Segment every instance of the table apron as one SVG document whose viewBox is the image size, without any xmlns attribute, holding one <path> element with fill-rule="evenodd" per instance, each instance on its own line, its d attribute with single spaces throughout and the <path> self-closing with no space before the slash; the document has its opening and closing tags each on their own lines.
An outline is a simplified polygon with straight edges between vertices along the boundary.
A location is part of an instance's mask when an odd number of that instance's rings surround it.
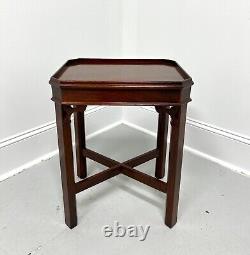
<svg viewBox="0 0 250 255">
<path fill-rule="evenodd" d="M 63 89 L 58 93 L 53 93 L 53 100 L 61 102 L 63 104 L 75 104 L 73 105 L 86 104 L 90 105 L 93 104 L 120 105 L 176 105 L 188 103 L 191 99 L 190 98 L 190 87 L 185 88 L 168 90 L 137 90 L 133 89 L 115 90 L 91 90 L 93 89 L 75 90 Z"/>
</svg>

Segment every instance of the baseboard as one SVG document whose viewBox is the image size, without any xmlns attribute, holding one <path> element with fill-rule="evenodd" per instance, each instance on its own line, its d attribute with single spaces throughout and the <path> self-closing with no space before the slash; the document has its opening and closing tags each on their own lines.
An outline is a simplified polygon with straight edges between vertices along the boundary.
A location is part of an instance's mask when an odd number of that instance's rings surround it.
<svg viewBox="0 0 250 255">
<path fill-rule="evenodd" d="M 53 121 L 40 126 L 12 136 L 0 141 L 0 181 L 4 180 L 17 174 L 45 160 L 47 160 L 54 156 L 58 153 L 57 146 L 56 126 L 55 121 Z M 115 107 L 95 106 L 85 112 L 86 120 L 86 134 L 88 139 L 116 126 L 121 123 L 122 107 Z"/>
<path fill-rule="evenodd" d="M 245 136 L 215 127 L 206 123 L 188 118 L 186 123 L 185 150 L 198 156 L 204 158 L 229 169 L 238 173 L 248 176 L 250 176 L 250 163 L 249 159 L 250 151 L 250 138 Z M 156 137 L 157 123 L 157 118 L 158 116 L 152 107 L 142 107 L 126 107 L 123 111 L 123 122 L 126 124 L 143 132 Z"/>
<path fill-rule="evenodd" d="M 199 121 L 188 119 L 186 127 L 185 146 L 185 150 L 198 156 L 206 159 L 243 175 L 250 176 L 250 163 L 249 159 L 250 151 L 250 138 L 220 129 Z M 57 145 L 57 139 L 55 122 L 50 122 L 43 125 L 0 141 L 0 181 L 4 180 L 17 174 L 58 154 Z M 86 111 L 86 128 L 87 140 L 122 123 L 139 130 L 152 136 L 156 137 L 157 123 L 157 114 L 151 107 L 112 107 L 98 106 Z"/>
</svg>

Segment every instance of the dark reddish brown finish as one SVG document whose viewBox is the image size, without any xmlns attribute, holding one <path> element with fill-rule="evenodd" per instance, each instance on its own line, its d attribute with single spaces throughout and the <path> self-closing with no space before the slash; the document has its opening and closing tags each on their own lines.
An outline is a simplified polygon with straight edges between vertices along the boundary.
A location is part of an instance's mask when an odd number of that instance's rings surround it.
<svg viewBox="0 0 250 255">
<path fill-rule="evenodd" d="M 85 133 L 85 122 L 84 111 L 82 112 L 75 112 L 74 115 L 75 135 L 75 139 L 76 157 L 77 173 L 78 177 L 83 179 L 84 178 L 87 176 L 87 172 L 86 157 L 82 157 L 82 150 L 86 148 Z"/>
<path fill-rule="evenodd" d="M 164 105 L 169 104 L 173 105 L 190 101 L 190 88 L 193 83 L 190 77 L 176 62 L 171 60 L 133 59 L 77 59 L 70 60 L 51 77 L 50 81 L 53 91 L 53 100 L 63 104 L 82 105 L 98 104 L 115 105 L 124 105 L 124 101 L 128 105 Z M 119 72 L 116 70 L 112 72 L 113 66 L 119 67 Z M 84 75 L 87 71 L 91 73 L 86 79 Z M 91 67 L 96 68 L 98 65 L 98 70 L 91 71 Z M 129 66 L 129 77 L 126 77 Z M 76 79 L 72 79 L 74 74 L 76 74 Z M 149 70 L 153 68 L 152 75 Z M 119 91 L 119 97 L 115 94 Z M 76 66 L 77 71 L 73 71 Z"/>
<path fill-rule="evenodd" d="M 111 178 L 119 174 L 120 174 L 120 165 L 115 165 L 117 166 L 111 167 L 103 171 L 102 172 L 89 177 L 75 184 L 75 193 L 78 193 L 91 187 L 95 185 Z"/>
<path fill-rule="evenodd" d="M 163 87 L 167 84 L 177 86 L 192 85 L 192 81 L 190 77 L 175 61 L 162 59 L 74 59 L 68 61 L 52 76 L 51 80 L 55 84 L 60 84 L 61 86 L 68 87 L 85 87 L 85 88 L 94 86 L 103 88 L 106 85 L 116 87 L 138 87 L 136 84 L 140 84 L 144 89 L 146 85 L 154 85 L 157 87 Z"/>
<path fill-rule="evenodd" d="M 77 225 L 76 204 L 76 194 L 119 174 L 123 174 L 160 191 L 167 193 L 167 205 L 165 222 L 167 226 L 171 227 L 176 223 L 177 215 L 181 174 L 182 154 L 184 137 L 187 103 L 191 101 L 190 96 L 192 81 L 191 77 L 174 61 L 170 60 L 148 59 L 71 59 L 51 77 L 50 82 L 53 94 L 52 100 L 55 102 L 60 160 L 66 224 L 71 228 Z M 153 150 L 121 163 L 86 148 L 85 140 L 84 111 L 89 104 L 108 105 L 154 105 L 159 115 L 157 141 L 157 148 Z M 85 179 L 75 183 L 74 176 L 70 116 L 74 113 L 76 140 L 76 149 L 77 171 L 78 176 Z M 86 157 L 102 164 L 110 168 L 87 178 Z M 154 158 L 156 158 L 155 178 L 133 168 Z M 168 179 L 167 183 L 160 180 L 165 175 L 165 165 L 169 115 L 171 119 L 171 126 Z"/>
<path fill-rule="evenodd" d="M 76 198 L 74 190 L 74 183 L 75 185 L 74 179 L 73 162 L 72 143 L 71 132 L 70 119 L 70 115 L 67 111 L 67 106 L 62 105 L 58 103 L 55 103 L 56 117 L 57 128 L 58 140 L 59 154 L 60 158 L 61 174 L 63 194 L 64 207 L 65 215 L 65 221 L 67 225 L 71 228 L 77 225 L 76 204 Z"/>
<path fill-rule="evenodd" d="M 175 108 L 175 112 L 171 115 L 171 126 L 172 126 L 171 130 L 170 147 L 169 156 L 168 179 L 168 184 L 166 209 L 165 224 L 170 227 L 172 227 L 176 224 L 177 218 L 178 205 L 181 174 L 182 158 L 183 152 L 184 134 L 185 130 L 186 114 L 187 104 L 181 105 Z"/>
<path fill-rule="evenodd" d="M 156 160 L 155 177 L 159 179 L 163 178 L 165 174 L 165 168 L 166 156 L 167 144 L 168 126 L 169 118 L 166 107 L 162 106 L 156 106 L 155 108 L 159 115 L 158 118 L 158 122 L 157 141 L 157 148 L 159 151 L 159 155 Z"/>
</svg>

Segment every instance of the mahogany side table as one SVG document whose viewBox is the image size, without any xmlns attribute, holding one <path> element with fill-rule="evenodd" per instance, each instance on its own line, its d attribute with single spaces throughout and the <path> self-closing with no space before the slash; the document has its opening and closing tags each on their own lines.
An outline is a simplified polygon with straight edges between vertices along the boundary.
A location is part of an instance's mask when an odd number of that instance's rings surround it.
<svg viewBox="0 0 250 255">
<path fill-rule="evenodd" d="M 187 104 L 190 100 L 190 94 L 193 83 L 191 78 L 175 61 L 162 59 L 73 59 L 66 62 L 50 79 L 53 95 L 52 99 L 55 103 L 56 119 L 60 160 L 65 217 L 65 221 L 68 227 L 73 229 L 77 224 L 76 201 L 76 194 L 93 186 L 117 175 L 123 174 L 167 194 L 165 224 L 170 228 L 174 226 L 177 220 L 177 216 L 183 149 Z M 119 162 L 86 148 L 85 137 L 84 111 L 88 105 L 153 105 L 158 113 L 158 121 L 157 144 L 156 149 L 147 152 L 124 162 Z M 89 158 L 108 167 L 106 170 L 91 176 L 87 178 L 86 158 Z M 148 161 L 156 157 L 155 177 L 150 176 L 135 169 L 135 167 Z M 82 180 L 75 183 L 71 131 L 71 114 L 74 114 L 75 140 L 77 174 Z M 165 174 L 165 165 L 169 117 L 171 117 L 171 131 L 167 182 L 160 180 Z"/>
</svg>

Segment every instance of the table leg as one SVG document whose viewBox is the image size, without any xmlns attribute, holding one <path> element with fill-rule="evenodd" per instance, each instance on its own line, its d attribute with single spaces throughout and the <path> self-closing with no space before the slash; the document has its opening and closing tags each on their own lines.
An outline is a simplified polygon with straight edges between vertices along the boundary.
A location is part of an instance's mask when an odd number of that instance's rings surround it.
<svg viewBox="0 0 250 255">
<path fill-rule="evenodd" d="M 65 222 L 69 228 L 74 228 L 77 224 L 76 199 L 74 188 L 75 184 L 74 177 L 73 156 L 72 147 L 72 140 L 71 133 L 70 118 L 71 114 L 67 112 L 67 107 L 70 107 L 59 103 L 55 103 L 58 140 L 60 160 L 61 171 L 61 175 L 63 194 L 64 208 L 65 218 Z"/>
<path fill-rule="evenodd" d="M 159 154 L 156 160 L 155 175 L 156 178 L 160 179 L 164 177 L 165 175 L 165 166 L 166 158 L 167 142 L 168 128 L 169 116 L 166 110 L 166 107 L 162 106 L 155 106 L 156 110 L 158 113 L 158 122 L 157 141 L 157 147 Z"/>
<path fill-rule="evenodd" d="M 165 224 L 171 228 L 176 224 L 177 218 L 178 207 L 179 195 L 180 184 L 181 174 L 182 161 L 183 151 L 184 138 L 186 117 L 186 113 L 187 105 L 176 106 L 173 109 L 171 116 L 171 122 L 172 129 L 171 127 L 170 149 L 169 156 L 168 179 L 167 198 L 166 209 Z"/>
<path fill-rule="evenodd" d="M 87 176 L 87 170 L 86 157 L 83 156 L 82 151 L 84 149 L 86 149 L 85 132 L 85 123 L 84 110 L 83 112 L 79 111 L 81 112 L 75 112 L 74 115 L 75 135 L 75 139 L 76 157 L 77 173 L 78 177 L 83 179 L 84 178 Z"/>
</svg>

